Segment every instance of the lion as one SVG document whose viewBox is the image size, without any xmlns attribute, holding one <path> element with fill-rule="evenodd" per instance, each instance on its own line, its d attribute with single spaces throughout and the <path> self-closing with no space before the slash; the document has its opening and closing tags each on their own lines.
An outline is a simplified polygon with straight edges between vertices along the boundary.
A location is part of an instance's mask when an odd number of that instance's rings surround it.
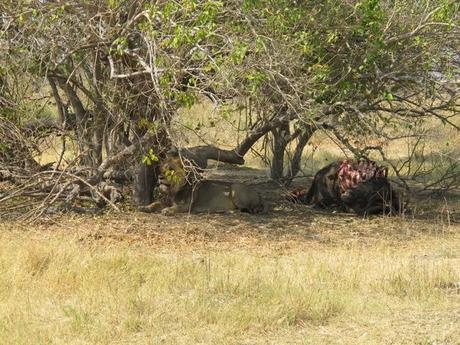
<svg viewBox="0 0 460 345">
<path fill-rule="evenodd" d="M 267 206 L 259 193 L 249 186 L 241 183 L 230 183 L 221 181 L 207 180 L 203 180 L 199 171 L 191 167 L 184 167 L 184 164 L 180 157 L 169 157 L 160 165 L 159 184 L 159 191 L 163 196 L 163 200 L 157 201 L 147 206 L 140 207 L 140 210 L 146 212 L 153 212 L 161 210 L 161 214 L 170 215 L 178 213 L 220 213 L 237 210 L 248 213 L 254 214 L 267 212 Z"/>
</svg>

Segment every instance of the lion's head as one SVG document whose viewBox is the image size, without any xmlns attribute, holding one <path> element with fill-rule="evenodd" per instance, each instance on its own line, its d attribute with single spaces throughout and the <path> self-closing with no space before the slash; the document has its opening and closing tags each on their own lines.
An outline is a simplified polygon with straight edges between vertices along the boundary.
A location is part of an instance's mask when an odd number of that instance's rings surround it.
<svg viewBox="0 0 460 345">
<path fill-rule="evenodd" d="M 188 185 L 193 185 L 202 179 L 202 170 L 194 165 L 194 163 L 186 158 L 177 156 L 168 157 L 160 164 L 159 185 L 161 193 L 173 195 L 175 194 L 185 186 Z"/>
<path fill-rule="evenodd" d="M 160 165 L 159 184 L 159 188 L 162 193 L 172 195 L 176 194 L 180 190 L 186 185 L 188 184 L 186 173 L 184 167 L 180 158 L 178 156 L 173 158 L 168 158 Z"/>
</svg>

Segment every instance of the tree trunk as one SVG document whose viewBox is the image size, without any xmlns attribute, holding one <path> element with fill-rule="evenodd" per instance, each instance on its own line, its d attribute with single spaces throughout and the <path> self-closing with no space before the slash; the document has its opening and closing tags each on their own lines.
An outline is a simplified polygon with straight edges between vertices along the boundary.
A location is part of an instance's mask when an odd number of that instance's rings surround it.
<svg viewBox="0 0 460 345">
<path fill-rule="evenodd" d="M 278 128 L 272 129 L 273 140 L 273 144 L 272 149 L 273 155 L 271 165 L 271 178 L 278 181 L 283 178 L 284 162 L 284 156 L 286 147 L 289 142 L 290 135 L 289 122 L 285 122 Z"/>
<path fill-rule="evenodd" d="M 48 76 L 48 81 L 52 91 L 53 96 L 55 100 L 61 126 L 65 128 L 68 121 L 65 107 L 60 96 L 55 82 L 54 79 Z"/>
<path fill-rule="evenodd" d="M 75 113 L 76 119 L 76 129 L 77 139 L 81 156 L 80 160 L 82 165 L 92 167 L 98 166 L 98 162 L 102 161 L 102 157 L 98 157 L 98 152 L 94 152 L 93 141 L 93 135 L 90 123 L 88 114 L 74 88 L 62 78 L 59 79 L 60 84 L 59 84 L 66 94 Z"/>
<path fill-rule="evenodd" d="M 170 139 L 165 131 L 160 130 L 153 134 L 145 133 L 135 147 L 134 152 L 141 153 L 137 165 L 135 169 L 133 185 L 133 201 L 136 206 L 145 206 L 153 202 L 153 193 L 154 189 L 158 184 L 159 162 L 153 162 L 149 165 L 143 162 L 141 157 L 146 153 L 149 148 L 152 148 L 154 153 L 160 160 L 164 158 L 165 154 L 165 149 L 170 146 Z"/>
<path fill-rule="evenodd" d="M 235 152 L 237 156 L 243 157 L 260 138 L 272 130 L 281 126 L 285 123 L 295 118 L 296 115 L 293 113 L 291 114 L 287 114 L 282 116 L 278 116 L 270 121 L 265 122 L 261 122 L 253 128 L 245 139 L 235 148 Z"/>
<path fill-rule="evenodd" d="M 306 126 L 302 133 L 298 137 L 298 141 L 294 153 L 290 162 L 290 167 L 288 173 L 286 177 L 290 180 L 297 175 L 300 170 L 300 165 L 303 152 L 306 145 L 317 128 L 313 126 Z"/>
<path fill-rule="evenodd" d="M 134 174 L 133 189 L 133 201 L 136 206 L 144 206 L 148 205 L 153 202 L 153 189 L 157 186 L 158 182 L 158 164 L 155 162 L 149 165 L 143 163 L 139 163 Z"/>
<path fill-rule="evenodd" d="M 236 164 L 240 165 L 244 164 L 244 159 L 240 156 L 233 150 L 223 150 L 211 145 L 207 145 L 205 146 L 199 146 L 191 148 L 187 148 L 179 149 L 178 153 L 183 157 L 192 161 L 193 161 L 194 165 L 198 167 L 203 169 L 207 167 L 207 162 L 209 159 L 221 162 L 232 164 Z"/>
<path fill-rule="evenodd" d="M 100 100 L 96 99 L 95 104 L 98 111 L 94 113 L 90 113 L 83 105 L 73 85 L 61 76 L 56 78 L 59 83 L 60 88 L 64 91 L 69 100 L 76 117 L 76 134 L 80 152 L 82 165 L 93 167 L 95 168 L 101 164 L 102 160 L 103 135 L 104 129 L 104 119 L 107 115 L 104 111 L 104 107 Z M 49 78 L 55 100 L 58 95 L 57 90 L 53 90 L 53 79 Z M 61 103 L 62 114 L 59 116 L 66 117 L 65 110 Z"/>
<path fill-rule="evenodd" d="M 91 155 L 93 163 L 93 166 L 99 166 L 102 161 L 102 156 L 104 137 L 104 118 L 99 118 L 94 121 L 93 128 L 92 145 L 91 143 L 92 149 L 92 153 Z M 94 116 L 99 116 L 95 114 Z"/>
</svg>

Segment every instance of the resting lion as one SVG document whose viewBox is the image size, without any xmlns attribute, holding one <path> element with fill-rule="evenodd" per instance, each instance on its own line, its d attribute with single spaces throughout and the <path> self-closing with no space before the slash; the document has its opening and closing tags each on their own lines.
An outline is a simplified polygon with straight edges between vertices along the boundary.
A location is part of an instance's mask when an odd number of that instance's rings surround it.
<svg viewBox="0 0 460 345">
<path fill-rule="evenodd" d="M 198 213 L 218 213 L 235 210 L 254 214 L 259 213 L 265 213 L 268 208 L 258 192 L 249 186 L 239 183 L 229 183 L 220 181 L 204 180 L 197 179 L 197 173 L 186 173 L 180 157 L 168 158 L 161 166 L 159 178 L 159 190 L 164 195 L 164 200 L 155 202 L 147 206 L 139 207 L 140 210 L 146 212 L 154 212 L 160 210 L 164 214 L 168 215 L 185 212 Z"/>
</svg>

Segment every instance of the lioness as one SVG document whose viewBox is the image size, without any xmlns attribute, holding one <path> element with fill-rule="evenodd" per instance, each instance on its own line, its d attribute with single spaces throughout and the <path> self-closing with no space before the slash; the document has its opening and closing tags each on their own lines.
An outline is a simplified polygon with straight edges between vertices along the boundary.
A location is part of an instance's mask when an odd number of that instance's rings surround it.
<svg viewBox="0 0 460 345">
<path fill-rule="evenodd" d="M 228 183 L 220 181 L 204 180 L 200 179 L 199 173 L 193 169 L 185 169 L 180 157 L 167 158 L 160 168 L 159 183 L 159 190 L 164 195 L 164 200 L 155 202 L 147 206 L 140 207 L 140 210 L 146 212 L 153 212 L 161 209 L 162 213 L 168 215 L 185 212 L 200 213 L 217 213 L 235 210 L 251 213 L 263 213 L 267 211 L 267 207 L 259 193 L 249 186 L 239 183 Z"/>
</svg>

